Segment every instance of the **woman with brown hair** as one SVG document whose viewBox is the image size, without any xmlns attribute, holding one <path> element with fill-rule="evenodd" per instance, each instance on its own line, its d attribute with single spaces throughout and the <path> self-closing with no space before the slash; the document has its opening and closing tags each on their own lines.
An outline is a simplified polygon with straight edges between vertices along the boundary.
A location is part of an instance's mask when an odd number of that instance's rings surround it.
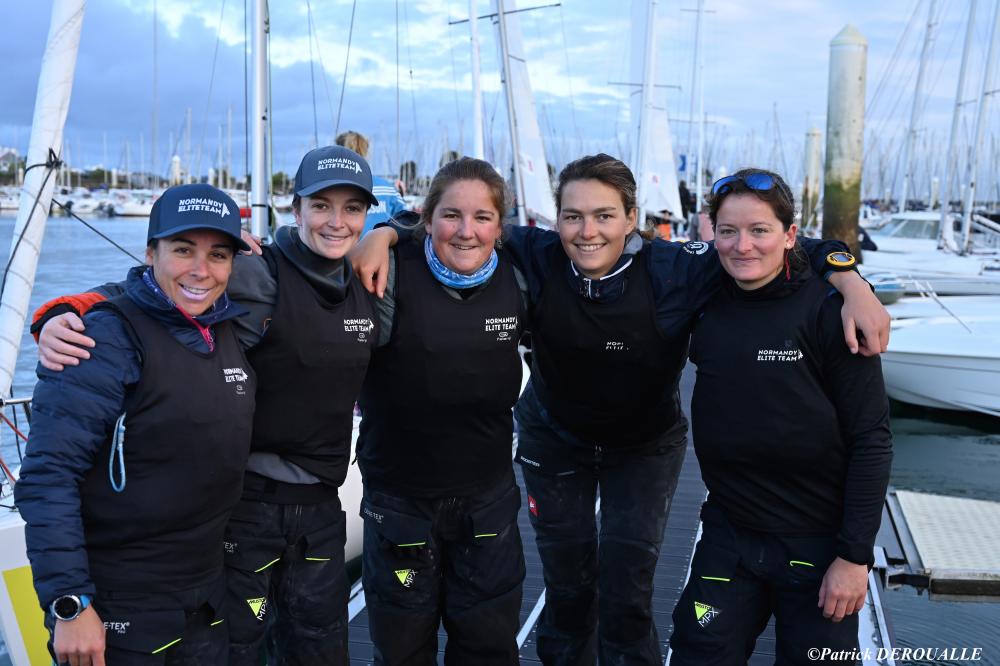
<svg viewBox="0 0 1000 666">
<path fill-rule="evenodd" d="M 448 633 L 446 664 L 518 664 L 517 633 L 524 565 L 522 545 L 516 519 L 521 494 L 514 481 L 511 458 L 512 410 L 521 386 L 521 364 L 517 348 L 525 317 L 524 303 L 510 261 L 497 248 L 509 199 L 505 184 L 490 164 L 464 157 L 445 165 L 434 178 L 420 220 L 421 229 L 391 252 L 388 289 L 379 304 L 382 334 L 359 399 L 363 414 L 357 452 L 365 484 L 362 514 L 365 520 L 363 579 L 376 664 L 435 664 L 438 626 L 442 621 Z"/>
<path fill-rule="evenodd" d="M 538 654 L 546 664 L 652 663 L 662 663 L 659 639 L 651 616 L 652 582 L 669 506 L 685 451 L 687 422 L 680 408 L 678 385 L 691 330 L 699 311 L 721 284 L 722 269 L 711 243 L 644 242 L 636 232 L 636 181 L 625 163 L 601 153 L 576 160 L 562 170 L 556 195 L 558 214 L 557 233 L 526 227 L 511 227 L 502 244 L 526 278 L 533 344 L 531 380 L 517 405 L 518 455 L 527 488 L 530 519 L 535 529 L 546 585 L 546 601 L 538 629 Z M 845 291 L 845 336 L 854 342 L 856 320 L 870 346 L 865 353 L 878 353 L 888 333 L 888 315 L 856 273 L 839 273 L 830 280 Z M 392 242 L 394 230 L 371 232 L 352 259 L 363 281 L 378 291 L 385 276 L 380 245 Z M 806 242 L 817 271 L 840 270 L 826 263 L 828 253 L 847 249 L 839 242 Z M 600 530 L 598 534 L 595 503 L 600 496 Z"/>
<path fill-rule="evenodd" d="M 673 664 L 745 664 L 772 613 L 775 618 L 777 664 L 817 664 L 815 653 L 825 648 L 842 655 L 857 652 L 857 612 L 864 604 L 875 536 L 879 526 L 892 458 L 887 402 L 879 360 L 850 353 L 839 332 L 841 298 L 810 268 L 798 249 L 792 192 L 776 173 L 746 168 L 713 184 L 709 210 L 724 278 L 722 287 L 705 306 L 692 335 L 690 358 L 699 367 L 692 404 L 694 445 L 709 494 L 702 511 L 703 533 L 693 559 L 689 581 L 674 612 Z"/>
</svg>

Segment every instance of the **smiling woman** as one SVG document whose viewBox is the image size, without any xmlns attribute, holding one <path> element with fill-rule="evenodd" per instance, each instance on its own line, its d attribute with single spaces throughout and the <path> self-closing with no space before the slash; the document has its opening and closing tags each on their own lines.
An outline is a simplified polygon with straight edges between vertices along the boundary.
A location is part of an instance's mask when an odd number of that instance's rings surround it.
<svg viewBox="0 0 1000 666">
<path fill-rule="evenodd" d="M 146 261 L 152 268 L 157 282 L 165 294 L 179 307 L 191 315 L 200 315 L 213 305 L 225 290 L 232 268 L 234 251 L 232 239 L 219 232 L 201 229 L 194 229 L 160 239 L 152 240 L 146 251 Z"/>
<path fill-rule="evenodd" d="M 705 305 L 691 337 L 690 356 L 698 370 L 692 405 L 694 444 L 709 495 L 702 510 L 703 534 L 692 561 L 691 576 L 674 612 L 673 664 L 701 664 L 713 659 L 741 664 L 773 613 L 779 659 L 805 664 L 815 648 L 856 653 L 858 642 L 858 612 L 864 604 L 875 536 L 878 529 L 892 460 L 892 441 L 888 426 L 888 406 L 878 358 L 851 354 L 840 335 L 840 297 L 804 262 L 790 259 L 796 243 L 792 192 L 777 174 L 748 168 L 714 183 L 710 208 L 720 262 L 728 277 L 716 295 Z"/>
<path fill-rule="evenodd" d="M 574 160 L 560 174 L 557 198 L 559 234 L 532 227 L 510 227 L 503 239 L 500 266 L 512 262 L 522 277 L 530 315 L 533 350 L 530 380 L 515 408 L 518 431 L 517 461 L 522 465 L 546 586 L 545 608 L 539 624 L 538 655 L 547 663 L 588 663 L 624 661 L 661 662 L 660 643 L 652 618 L 652 582 L 669 506 L 685 451 L 687 422 L 681 411 L 677 388 L 691 330 L 698 313 L 719 287 L 723 273 L 718 255 L 709 244 L 646 243 L 635 233 L 636 181 L 625 163 L 602 153 Z M 365 284 L 392 274 L 381 265 L 386 253 L 374 245 L 393 241 L 396 231 L 376 229 L 363 240 L 353 261 Z M 842 243 L 810 241 L 810 252 L 821 271 L 828 252 L 845 249 Z M 450 386 L 464 394 L 481 389 L 464 367 Z M 441 408 L 462 397 L 447 395 L 442 404 L 424 405 L 431 411 L 451 415 L 464 411 Z M 859 301 L 884 315 L 884 309 L 867 290 Z M 593 506 L 601 497 L 600 530 L 596 524 Z M 441 467 L 457 467 L 451 458 L 440 460 Z M 443 346 L 450 334 L 434 331 Z M 469 305 L 483 296 L 470 293 Z M 403 239 L 397 252 L 413 243 Z M 888 330 L 888 316 L 878 322 Z M 877 326 L 868 335 L 878 340 Z"/>
<path fill-rule="evenodd" d="M 37 594 L 52 634 L 50 650 L 57 663 L 145 663 L 150 654 L 204 666 L 227 662 L 228 639 L 221 612 L 226 592 L 221 545 L 228 516 L 239 499 L 250 445 L 256 380 L 233 330 L 232 319 L 245 312 L 225 295 L 236 249 L 248 249 L 240 237 L 238 206 L 224 193 L 208 185 L 185 185 L 167 189 L 153 205 L 147 236 L 147 264 L 131 270 L 122 294 L 96 306 L 83 320 L 94 343 L 91 360 L 58 373 L 40 367 L 31 437 L 14 494 L 26 524 L 25 536 Z M 104 631 L 108 623 L 125 622 L 128 632 Z M 122 426 L 129 436 L 127 449 L 119 437 Z"/>
<path fill-rule="evenodd" d="M 435 662 L 438 627 L 443 619 L 448 635 L 445 663 L 474 664 L 518 664 L 517 633 L 524 570 L 523 549 L 516 519 L 520 498 L 511 463 L 512 411 L 521 383 L 521 363 L 517 349 L 526 314 L 512 264 L 496 250 L 508 197 L 503 178 L 485 161 L 463 158 L 444 166 L 433 179 L 419 226 L 390 256 L 388 289 L 379 305 L 382 334 L 359 400 L 363 415 L 358 443 L 359 461 L 365 479 L 363 574 L 371 638 L 383 663 Z M 378 229 L 368 233 L 359 248 L 395 231 Z"/>
</svg>

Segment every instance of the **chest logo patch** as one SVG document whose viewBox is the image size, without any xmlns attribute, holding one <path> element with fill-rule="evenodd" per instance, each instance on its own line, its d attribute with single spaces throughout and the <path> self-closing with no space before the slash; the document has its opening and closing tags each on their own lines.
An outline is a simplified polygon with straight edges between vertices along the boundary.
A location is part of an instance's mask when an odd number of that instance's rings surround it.
<svg viewBox="0 0 1000 666">
<path fill-rule="evenodd" d="M 348 333 L 357 333 L 357 341 L 363 343 L 369 339 L 369 335 L 374 328 L 374 324 L 372 320 L 368 318 L 349 318 L 344 320 L 344 331 Z"/>
<path fill-rule="evenodd" d="M 694 241 L 692 242 L 688 242 L 683 245 L 683 249 L 688 253 L 694 255 L 701 255 L 708 251 L 709 247 L 708 243 L 700 241 Z"/>
<path fill-rule="evenodd" d="M 249 377 L 244 369 L 238 367 L 236 368 L 224 368 L 223 373 L 224 379 L 226 383 L 231 383 L 235 384 L 235 391 L 237 395 L 242 396 L 246 395 L 244 384 L 248 379 Z"/>
<path fill-rule="evenodd" d="M 758 349 L 757 356 L 757 362 L 796 362 L 802 360 L 804 356 L 803 352 L 799 349 L 795 348 L 778 350 L 766 348 Z"/>
<path fill-rule="evenodd" d="M 516 316 L 494 317 L 487 317 L 484 322 L 484 331 L 492 334 L 496 334 L 496 340 L 500 342 L 504 342 L 512 340 L 515 336 L 519 325 L 518 317 Z"/>
</svg>

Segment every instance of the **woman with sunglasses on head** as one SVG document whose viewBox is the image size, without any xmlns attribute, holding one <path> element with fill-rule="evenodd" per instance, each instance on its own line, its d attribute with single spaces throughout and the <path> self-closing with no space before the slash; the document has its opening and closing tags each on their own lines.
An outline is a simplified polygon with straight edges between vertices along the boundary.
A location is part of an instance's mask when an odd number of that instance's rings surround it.
<svg viewBox="0 0 1000 666">
<path fill-rule="evenodd" d="M 709 207 L 716 249 L 727 278 L 705 307 L 692 335 L 690 358 L 698 367 L 692 407 L 694 445 L 709 494 L 702 511 L 703 533 L 695 553 L 688 583 L 673 613 L 672 664 L 745 664 L 770 617 L 776 617 L 776 664 L 817 664 L 810 653 L 828 647 L 837 655 L 858 650 L 857 612 L 864 605 L 875 536 L 879 526 L 892 457 L 887 400 L 878 358 L 851 354 L 841 337 L 839 315 L 842 300 L 808 265 L 797 245 L 793 195 L 779 175 L 756 169 L 745 169 L 714 184 Z"/>
<path fill-rule="evenodd" d="M 557 193 L 558 233 L 523 227 L 511 227 L 502 245 L 526 276 L 533 342 L 531 381 L 517 404 L 518 454 L 528 492 L 530 518 L 535 528 L 546 584 L 546 603 L 538 628 L 538 653 L 546 664 L 614 663 L 627 658 L 633 663 L 663 663 L 651 611 L 652 581 L 669 506 L 684 453 L 687 425 L 679 406 L 678 384 L 695 315 L 719 286 L 722 270 L 710 243 L 643 242 L 636 232 L 636 183 L 629 169 L 619 160 L 603 154 L 578 159 L 561 171 Z M 832 279 L 857 302 L 846 310 L 848 336 L 854 336 L 854 319 L 862 320 L 868 342 L 888 335 L 888 316 L 857 273 L 841 273 Z M 385 246 L 393 242 L 398 232 L 388 227 L 372 231 L 352 258 L 363 282 L 380 291 L 385 277 Z M 826 270 L 826 253 L 846 249 L 840 242 L 809 242 L 818 270 Z M 598 536 L 594 509 L 599 488 L 601 528 Z"/>
</svg>

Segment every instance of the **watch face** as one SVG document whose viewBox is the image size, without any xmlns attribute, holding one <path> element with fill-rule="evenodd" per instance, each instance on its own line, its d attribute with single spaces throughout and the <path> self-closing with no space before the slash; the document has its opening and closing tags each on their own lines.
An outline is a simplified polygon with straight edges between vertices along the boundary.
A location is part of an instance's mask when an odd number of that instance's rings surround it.
<svg viewBox="0 0 1000 666">
<path fill-rule="evenodd" d="M 834 265 L 843 266 L 851 265 L 856 261 L 853 255 L 847 252 L 834 252 L 829 254 L 827 258 L 828 262 Z"/>
<path fill-rule="evenodd" d="M 69 595 L 58 598 L 53 605 L 53 611 L 55 616 L 60 619 L 70 619 L 76 616 L 80 610 L 80 601 L 74 596 Z"/>
</svg>

